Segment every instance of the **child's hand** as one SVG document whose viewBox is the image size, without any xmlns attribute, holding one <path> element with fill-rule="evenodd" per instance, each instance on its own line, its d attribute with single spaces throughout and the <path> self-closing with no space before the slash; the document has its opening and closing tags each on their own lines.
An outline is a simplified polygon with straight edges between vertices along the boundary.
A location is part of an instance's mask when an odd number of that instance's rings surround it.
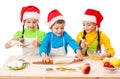
<svg viewBox="0 0 120 79">
<path fill-rule="evenodd" d="M 101 54 L 102 59 L 106 57 L 111 57 L 111 55 L 106 51 L 105 50 L 103 54 Z"/>
<path fill-rule="evenodd" d="M 48 62 L 47 63 L 51 60 L 50 59 L 45 53 L 42 53 L 42 62 L 44 63 Z"/>
<path fill-rule="evenodd" d="M 80 56 L 78 56 L 76 55 L 74 59 L 76 60 L 80 60 L 80 61 L 84 60 L 84 57 Z"/>
<path fill-rule="evenodd" d="M 13 46 L 18 46 L 19 44 L 19 38 L 13 38 L 12 40 L 8 41 L 5 45 L 6 48 L 9 48 Z"/>
<path fill-rule="evenodd" d="M 33 46 L 37 48 L 38 46 L 39 48 L 39 42 L 36 40 L 35 39 L 32 43 Z"/>
<path fill-rule="evenodd" d="M 76 54 L 75 58 L 82 60 L 84 59 L 82 53 L 80 49 L 78 49 L 76 50 L 77 56 Z"/>
<path fill-rule="evenodd" d="M 9 42 L 5 44 L 5 48 L 8 48 L 6 49 L 11 48 L 11 44 Z"/>
<path fill-rule="evenodd" d="M 42 56 L 42 61 L 44 63 L 48 63 L 50 60 L 51 59 L 47 56 L 43 56 L 45 57 Z"/>
<path fill-rule="evenodd" d="M 80 43 L 81 48 L 87 49 L 87 44 L 84 38 L 82 41 L 81 39 L 81 45 Z"/>
</svg>

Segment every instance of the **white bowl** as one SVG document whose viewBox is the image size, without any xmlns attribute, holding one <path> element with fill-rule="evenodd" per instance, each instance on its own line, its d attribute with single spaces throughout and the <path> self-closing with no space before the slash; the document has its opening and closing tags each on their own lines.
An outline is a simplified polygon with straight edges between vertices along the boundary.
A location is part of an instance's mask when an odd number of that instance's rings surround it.
<svg viewBox="0 0 120 79">
<path fill-rule="evenodd" d="M 106 67 L 104 67 L 106 70 L 113 71 L 117 70 L 118 68 Z"/>
</svg>

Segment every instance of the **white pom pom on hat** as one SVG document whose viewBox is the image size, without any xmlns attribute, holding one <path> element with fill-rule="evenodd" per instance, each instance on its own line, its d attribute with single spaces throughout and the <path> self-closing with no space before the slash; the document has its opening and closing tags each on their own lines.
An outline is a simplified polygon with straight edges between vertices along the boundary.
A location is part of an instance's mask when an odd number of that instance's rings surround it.
<svg viewBox="0 0 120 79">
<path fill-rule="evenodd" d="M 100 24 L 103 19 L 103 17 L 101 13 L 97 10 L 93 9 L 87 9 L 81 18 L 83 22 L 84 21 L 88 21 L 96 23 L 98 28 L 100 28 Z"/>
</svg>

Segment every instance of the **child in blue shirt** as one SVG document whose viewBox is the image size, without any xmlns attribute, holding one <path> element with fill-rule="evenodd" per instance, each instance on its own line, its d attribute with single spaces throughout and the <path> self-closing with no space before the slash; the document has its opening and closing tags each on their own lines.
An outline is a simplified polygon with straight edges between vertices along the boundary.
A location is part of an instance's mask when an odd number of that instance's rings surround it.
<svg viewBox="0 0 120 79">
<path fill-rule="evenodd" d="M 49 62 L 50 59 L 49 56 L 66 56 L 67 52 L 67 47 L 69 44 L 76 53 L 78 59 L 81 59 L 82 58 L 81 49 L 74 39 L 72 39 L 70 35 L 66 32 L 64 31 L 65 21 L 62 15 L 59 11 L 55 9 L 56 10 L 52 10 L 48 15 L 48 22 L 47 20 L 48 24 L 49 28 L 50 28 L 51 32 L 48 32 L 45 37 L 42 43 L 40 48 L 40 52 L 39 52 L 42 57 L 42 61 L 45 62 Z"/>
</svg>

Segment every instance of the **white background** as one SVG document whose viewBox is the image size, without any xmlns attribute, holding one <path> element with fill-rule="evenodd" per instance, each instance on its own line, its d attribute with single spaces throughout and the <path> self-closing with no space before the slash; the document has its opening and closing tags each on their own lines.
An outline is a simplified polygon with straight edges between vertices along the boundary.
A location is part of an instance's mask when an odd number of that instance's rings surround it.
<svg viewBox="0 0 120 79">
<path fill-rule="evenodd" d="M 100 10 L 104 17 L 104 19 L 101 24 L 101 30 L 110 38 L 112 46 L 114 47 L 115 51 L 115 56 L 120 58 L 119 52 L 120 36 L 119 37 L 120 31 L 119 32 L 120 22 L 120 15 L 119 0 L 4 0 L 0 2 L 0 67 L 2 67 L 9 57 L 9 56 L 16 55 L 21 55 L 21 48 L 19 47 L 13 47 L 10 49 L 5 49 L 5 43 L 10 40 L 13 36 L 14 33 L 17 33 L 15 32 L 22 29 L 22 27 L 20 21 L 20 12 L 22 7 L 25 6 L 30 5 L 34 5 L 39 8 L 41 12 L 40 15 L 40 21 L 39 25 L 41 30 L 46 32 L 50 31 L 46 25 L 45 24 L 47 20 L 47 18 L 48 12 L 49 12 L 53 9 L 57 9 L 64 15 L 66 22 L 65 31 L 66 31 L 75 39 L 78 32 L 83 30 L 81 20 L 80 22 L 80 18 L 82 14 L 86 9 L 91 8 L 95 9 Z M 69 47 L 69 55 L 74 55 L 74 54 L 73 50 Z"/>
</svg>

